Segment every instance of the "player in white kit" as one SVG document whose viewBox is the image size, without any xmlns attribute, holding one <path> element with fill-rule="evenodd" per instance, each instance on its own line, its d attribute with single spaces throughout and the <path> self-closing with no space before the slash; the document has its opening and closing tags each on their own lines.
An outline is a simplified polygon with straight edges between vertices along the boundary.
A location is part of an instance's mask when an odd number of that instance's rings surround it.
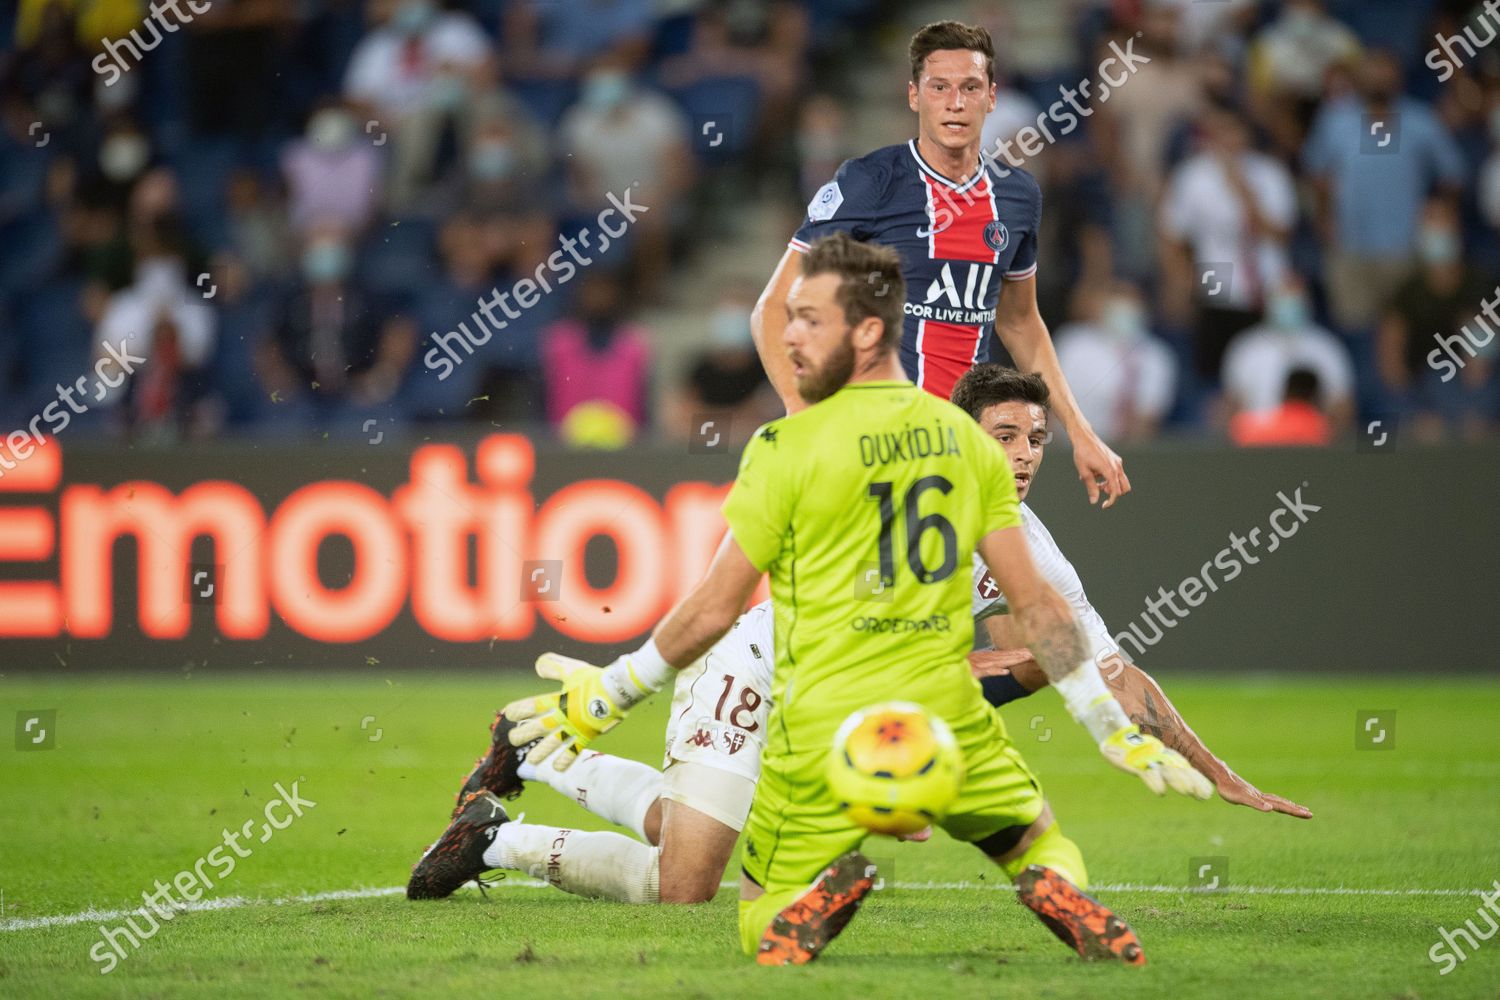
<svg viewBox="0 0 1500 1000">
<path fill-rule="evenodd" d="M 774 661 L 772 608 L 769 600 L 749 609 L 699 663 L 678 673 L 674 691 L 662 769 L 597 751 L 585 751 L 565 770 L 556 770 L 551 759 L 536 767 L 521 761 L 529 747 L 511 748 L 508 735 L 513 726 L 503 712 L 496 720 L 490 753 L 479 762 L 460 795 L 456 817 L 472 792 L 517 795 L 524 781 L 540 781 L 604 819 L 633 831 L 638 838 L 514 821 L 500 824 L 483 860 L 494 867 L 521 871 L 569 892 L 633 903 L 704 902 L 716 894 L 754 797 L 768 715 Z M 1047 582 L 1068 601 L 1087 637 L 1106 682 L 1133 722 L 1185 756 L 1228 802 L 1304 817 L 1311 815 L 1304 807 L 1253 788 L 1206 748 L 1150 677 L 1123 659 L 1102 618 L 1087 600 L 1080 578 L 1037 515 L 1022 504 L 1023 525 L 1034 562 Z M 1046 436 L 1047 387 L 1040 377 L 982 363 L 960 379 L 952 398 L 1001 443 L 1010 457 L 1019 495 L 1024 500 L 1039 465 Z M 984 625 L 997 649 L 971 654 L 971 663 L 989 702 L 997 706 L 1029 695 L 1047 683 L 1038 666 L 1012 632 L 1004 598 L 976 557 L 971 597 L 975 619 Z M 548 654 L 559 676 L 568 669 L 568 660 Z"/>
</svg>

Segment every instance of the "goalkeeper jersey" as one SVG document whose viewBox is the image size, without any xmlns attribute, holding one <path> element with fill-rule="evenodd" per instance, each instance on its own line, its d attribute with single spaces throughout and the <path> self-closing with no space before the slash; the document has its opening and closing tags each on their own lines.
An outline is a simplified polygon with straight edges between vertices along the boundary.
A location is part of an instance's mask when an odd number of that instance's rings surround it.
<svg viewBox="0 0 1500 1000">
<path fill-rule="evenodd" d="M 1005 453 L 964 411 L 903 381 L 852 383 L 820 403 L 761 427 L 743 451 L 738 477 L 724 504 L 724 516 L 739 546 L 757 568 L 769 572 L 775 617 L 774 705 L 766 747 L 768 756 L 826 750 L 838 725 L 852 712 L 882 700 L 903 699 L 921 703 L 957 728 L 979 722 L 988 711 L 965 659 L 972 645 L 970 553 L 985 534 L 1021 524 L 1014 482 Z"/>
</svg>

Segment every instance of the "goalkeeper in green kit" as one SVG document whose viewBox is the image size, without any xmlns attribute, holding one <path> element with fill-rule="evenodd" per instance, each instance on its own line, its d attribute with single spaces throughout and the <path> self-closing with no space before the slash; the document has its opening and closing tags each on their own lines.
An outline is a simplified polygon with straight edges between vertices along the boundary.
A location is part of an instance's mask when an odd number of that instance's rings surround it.
<svg viewBox="0 0 1500 1000">
<path fill-rule="evenodd" d="M 1104 685 L 1068 604 L 1036 573 L 1023 535 L 1014 479 L 1003 448 L 958 408 L 919 389 L 904 376 L 897 355 L 905 293 L 897 253 L 838 234 L 812 245 L 789 297 L 784 342 L 806 409 L 763 426 L 747 446 L 723 512 L 730 528 L 702 582 L 672 610 L 643 647 L 602 669 L 549 653 L 538 660 L 538 673 L 562 683 L 561 692 L 507 705 L 513 746 L 537 741 L 526 760 L 563 766 L 640 702 L 709 650 L 741 614 L 764 572 L 771 575 L 776 664 L 761 776 L 745 831 L 739 924 L 743 947 L 765 965 L 811 961 L 846 925 L 873 884 L 874 867 L 857 851 L 868 831 L 847 818 L 825 784 L 824 768 L 835 731 L 850 713 L 888 699 L 917 702 L 949 724 L 962 749 L 966 775 L 961 793 L 939 825 L 956 839 L 972 843 L 1003 868 L 1017 886 L 1019 898 L 1081 956 L 1142 964 L 1145 957 L 1132 930 L 1085 892 L 1087 876 L 1078 847 L 1062 834 L 1039 787 L 971 674 L 970 553 L 977 550 L 1004 594 L 1038 664 L 1111 763 L 1142 778 L 1152 788 L 1208 798 L 1213 787 L 1178 754 L 1134 726 Z M 413 885 L 448 890 L 488 869 L 483 850 L 507 819 L 495 796 L 479 791 L 413 872 Z M 874 571 L 884 586 L 879 600 L 858 601 Z"/>
</svg>

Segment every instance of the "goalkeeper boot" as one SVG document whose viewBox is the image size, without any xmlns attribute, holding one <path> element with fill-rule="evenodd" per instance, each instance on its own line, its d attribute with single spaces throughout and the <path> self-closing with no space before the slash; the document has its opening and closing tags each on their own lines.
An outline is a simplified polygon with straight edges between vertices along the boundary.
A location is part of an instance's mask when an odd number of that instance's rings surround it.
<svg viewBox="0 0 1500 1000">
<path fill-rule="evenodd" d="M 761 938 L 756 962 L 763 965 L 798 965 L 812 961 L 842 931 L 858 910 L 864 898 L 875 886 L 876 867 L 858 851 L 850 851 L 834 861 L 802 896 L 782 910 L 773 920 Z"/>
<path fill-rule="evenodd" d="M 1086 894 L 1051 868 L 1031 864 L 1014 879 L 1020 901 L 1035 913 L 1054 934 L 1086 960 L 1113 960 L 1132 965 L 1144 965 L 1146 961 L 1140 943 L 1131 929 L 1110 910 Z"/>
<path fill-rule="evenodd" d="M 457 796 L 452 818 L 456 818 L 463 809 L 467 796 L 477 792 L 487 791 L 504 798 L 513 799 L 521 793 L 525 784 L 518 772 L 520 764 L 535 742 L 522 747 L 513 747 L 508 738 L 516 724 L 498 712 L 491 728 L 491 744 L 486 754 L 478 760 Z"/>
<path fill-rule="evenodd" d="M 429 848 L 414 867 L 407 888 L 407 898 L 412 899 L 431 899 L 447 897 L 468 881 L 474 880 L 491 866 L 485 863 L 483 855 L 492 842 L 496 832 L 509 819 L 500 800 L 490 793 L 481 791 L 467 795 L 454 819 L 438 841 Z"/>
</svg>

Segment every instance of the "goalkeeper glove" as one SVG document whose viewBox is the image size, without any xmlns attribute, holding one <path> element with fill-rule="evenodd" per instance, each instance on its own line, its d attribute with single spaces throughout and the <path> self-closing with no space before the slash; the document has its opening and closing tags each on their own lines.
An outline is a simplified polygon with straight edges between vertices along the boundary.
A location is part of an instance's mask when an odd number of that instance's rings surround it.
<svg viewBox="0 0 1500 1000">
<path fill-rule="evenodd" d="M 516 724 L 509 737 L 514 747 L 538 741 L 525 758 L 534 766 L 562 751 L 553 764 L 556 770 L 567 770 L 582 749 L 622 720 L 631 707 L 661 688 L 672 673 L 672 668 L 657 653 L 654 642 L 650 641 L 638 652 L 620 657 L 604 669 L 570 657 L 547 652 L 536 660 L 536 671 L 541 678 L 562 682 L 560 692 L 521 699 L 506 706 L 501 712 Z"/>
<path fill-rule="evenodd" d="M 1166 747 L 1156 738 L 1142 733 L 1136 725 L 1130 724 L 1119 729 L 1098 745 L 1105 759 L 1121 770 L 1140 777 L 1156 795 L 1164 795 L 1168 787 L 1182 794 L 1205 800 L 1212 796 L 1214 789 L 1210 781 L 1194 769 L 1184 757 L 1176 751 Z"/>
<path fill-rule="evenodd" d="M 1162 796 L 1168 788 L 1199 799 L 1209 799 L 1213 793 L 1213 784 L 1197 771 L 1177 752 L 1164 746 L 1159 739 L 1145 734 L 1128 718 L 1116 699 L 1109 693 L 1093 663 L 1085 662 L 1069 675 L 1054 683 L 1073 717 L 1090 733 L 1106 760 L 1119 769 L 1140 777 L 1153 792 Z"/>
</svg>

